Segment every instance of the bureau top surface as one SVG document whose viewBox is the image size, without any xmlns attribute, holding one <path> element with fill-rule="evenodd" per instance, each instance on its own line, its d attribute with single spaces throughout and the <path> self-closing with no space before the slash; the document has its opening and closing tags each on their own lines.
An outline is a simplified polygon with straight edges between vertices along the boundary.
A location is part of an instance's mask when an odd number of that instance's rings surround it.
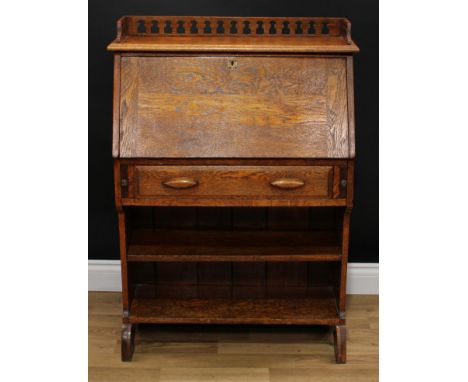
<svg viewBox="0 0 468 382">
<path fill-rule="evenodd" d="M 195 51 L 200 52 L 277 52 L 288 53 L 292 52 L 309 53 L 337 53 L 348 54 L 358 52 L 358 48 L 351 38 L 351 23 L 345 18 L 291 17 L 222 17 L 176 16 L 124 16 L 117 22 L 117 38 L 108 46 L 109 50 L 119 52 Z"/>
</svg>

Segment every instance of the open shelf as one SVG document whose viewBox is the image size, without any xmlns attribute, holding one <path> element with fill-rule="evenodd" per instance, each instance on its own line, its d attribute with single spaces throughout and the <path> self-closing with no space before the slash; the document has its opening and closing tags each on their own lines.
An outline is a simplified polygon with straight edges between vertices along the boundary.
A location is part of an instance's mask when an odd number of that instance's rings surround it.
<svg viewBox="0 0 468 382">
<path fill-rule="evenodd" d="M 209 324 L 303 324 L 334 325 L 341 322 L 337 309 L 336 300 L 331 287 L 302 288 L 302 292 L 293 298 L 283 296 L 272 298 L 268 296 L 264 297 L 254 297 L 253 295 L 240 298 L 168 298 L 149 296 L 139 296 L 134 298 L 131 307 L 130 323 L 152 323 L 156 324 L 167 323 L 194 324 L 200 323 Z"/>
<path fill-rule="evenodd" d="M 337 300 L 339 287 L 339 273 L 342 257 L 340 218 L 340 210 L 324 208 L 316 209 L 173 209 L 169 210 L 160 208 L 153 210 L 133 210 L 132 219 L 128 232 L 127 256 L 130 285 L 130 323 L 162 324 L 167 323 L 194 324 L 259 324 L 336 325 L 344 322 L 339 316 Z"/>
<path fill-rule="evenodd" d="M 254 262 L 269 261 L 341 261 L 341 249 L 338 236 L 334 231 L 298 231 L 234 230 L 200 230 L 140 229 L 132 232 L 127 252 L 127 261 L 132 262 L 155 261 L 165 262 L 169 261 L 226 262 L 241 262 L 250 261 Z"/>
</svg>

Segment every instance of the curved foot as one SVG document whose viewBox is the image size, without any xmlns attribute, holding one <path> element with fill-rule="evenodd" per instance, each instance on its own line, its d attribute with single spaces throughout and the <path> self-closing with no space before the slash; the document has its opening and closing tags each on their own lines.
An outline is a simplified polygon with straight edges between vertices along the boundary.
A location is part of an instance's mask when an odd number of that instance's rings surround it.
<svg viewBox="0 0 468 382">
<path fill-rule="evenodd" d="M 135 328 L 134 324 L 125 323 L 122 325 L 121 344 L 121 357 L 122 361 L 127 362 L 131 361 L 133 354 L 134 350 Z"/>
<path fill-rule="evenodd" d="M 346 363 L 346 351 L 347 329 L 345 325 L 336 325 L 334 328 L 334 344 L 336 363 L 338 364 L 342 364 Z"/>
</svg>

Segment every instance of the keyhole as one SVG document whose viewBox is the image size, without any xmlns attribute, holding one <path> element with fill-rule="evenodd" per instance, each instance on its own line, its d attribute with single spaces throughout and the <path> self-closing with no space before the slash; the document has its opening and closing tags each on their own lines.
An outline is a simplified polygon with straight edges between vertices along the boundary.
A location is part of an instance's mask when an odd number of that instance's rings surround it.
<svg viewBox="0 0 468 382">
<path fill-rule="evenodd" d="M 232 69 L 237 67 L 237 61 L 233 60 L 229 60 L 228 62 L 228 66 L 231 70 Z"/>
</svg>

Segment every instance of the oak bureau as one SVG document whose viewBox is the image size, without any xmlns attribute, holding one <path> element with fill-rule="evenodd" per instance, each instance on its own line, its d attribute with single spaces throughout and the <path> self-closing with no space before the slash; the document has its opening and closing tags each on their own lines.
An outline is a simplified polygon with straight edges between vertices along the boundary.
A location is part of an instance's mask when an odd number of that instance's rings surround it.
<svg viewBox="0 0 468 382">
<path fill-rule="evenodd" d="M 134 349 L 136 324 L 250 324 L 327 325 L 333 330 L 336 362 L 346 363 L 346 280 L 350 216 L 353 200 L 353 177 L 355 152 L 353 90 L 353 54 L 359 51 L 352 39 L 350 22 L 343 18 L 213 17 L 124 16 L 117 23 L 117 37 L 107 48 L 114 53 L 113 148 L 115 180 L 115 198 L 118 214 L 122 279 L 123 324 L 122 333 L 122 361 L 131 361 Z"/>
</svg>

